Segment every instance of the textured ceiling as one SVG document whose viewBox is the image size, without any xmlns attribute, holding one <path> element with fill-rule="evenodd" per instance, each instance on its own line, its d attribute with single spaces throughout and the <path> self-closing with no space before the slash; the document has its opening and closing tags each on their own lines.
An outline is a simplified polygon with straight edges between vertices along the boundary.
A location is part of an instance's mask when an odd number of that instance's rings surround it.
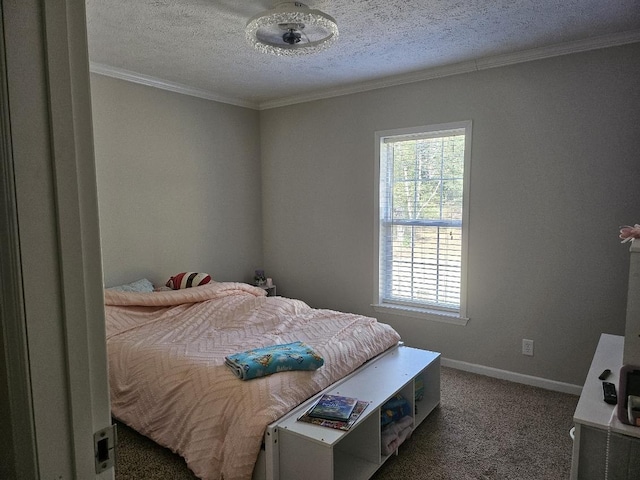
<svg viewBox="0 0 640 480">
<path fill-rule="evenodd" d="M 321 0 L 304 2 L 311 8 L 323 11 L 336 19 L 340 32 L 339 40 L 329 49 L 318 54 L 295 57 L 279 57 L 258 53 L 244 39 L 244 28 L 249 18 L 276 5 L 277 0 L 86 0 L 89 53 L 93 71 L 191 88 L 196 92 L 231 103 L 261 108 L 291 99 L 324 94 L 357 85 L 380 85 L 456 65 L 467 66 L 481 59 L 511 58 L 522 52 L 542 51 L 561 52 L 563 48 L 587 49 L 595 46 L 640 41 L 640 0 Z"/>
</svg>

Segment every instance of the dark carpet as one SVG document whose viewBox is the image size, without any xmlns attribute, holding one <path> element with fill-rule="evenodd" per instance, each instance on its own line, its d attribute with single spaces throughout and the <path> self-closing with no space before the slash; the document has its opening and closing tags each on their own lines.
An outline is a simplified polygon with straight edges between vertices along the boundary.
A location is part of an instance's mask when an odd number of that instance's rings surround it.
<svg viewBox="0 0 640 480">
<path fill-rule="evenodd" d="M 441 404 L 399 449 L 399 455 L 391 457 L 372 478 L 376 480 L 423 479 L 438 480 L 567 480 L 570 472 L 572 442 L 569 434 L 578 397 L 443 367 L 441 378 Z M 196 479 L 180 457 L 119 423 L 116 463 L 116 480 Z"/>
</svg>

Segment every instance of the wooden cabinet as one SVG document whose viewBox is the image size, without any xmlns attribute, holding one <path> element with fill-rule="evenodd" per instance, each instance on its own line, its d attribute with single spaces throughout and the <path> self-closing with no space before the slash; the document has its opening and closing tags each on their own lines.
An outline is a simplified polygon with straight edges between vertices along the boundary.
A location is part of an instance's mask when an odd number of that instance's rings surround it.
<svg viewBox="0 0 640 480">
<path fill-rule="evenodd" d="M 440 402 L 440 353 L 400 346 L 374 359 L 341 381 L 322 392 L 358 398 L 371 403 L 350 430 L 344 431 L 296 421 L 313 403 L 320 394 L 306 402 L 279 421 L 277 428 L 279 459 L 279 479 L 284 480 L 362 480 L 370 478 L 390 456 L 381 454 L 380 409 L 390 398 L 399 393 L 412 405 L 414 427 L 420 424 Z M 419 388 L 421 395 L 415 396 Z M 401 454 L 402 444 L 399 448 Z"/>
</svg>

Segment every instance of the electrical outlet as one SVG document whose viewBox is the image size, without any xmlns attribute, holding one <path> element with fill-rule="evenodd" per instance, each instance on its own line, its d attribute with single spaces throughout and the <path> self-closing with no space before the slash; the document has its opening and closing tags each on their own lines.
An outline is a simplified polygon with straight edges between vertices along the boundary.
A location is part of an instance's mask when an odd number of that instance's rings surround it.
<svg viewBox="0 0 640 480">
<path fill-rule="evenodd" d="M 523 339 L 522 342 L 522 353 L 523 355 L 532 356 L 534 355 L 534 341 L 529 339 Z"/>
</svg>

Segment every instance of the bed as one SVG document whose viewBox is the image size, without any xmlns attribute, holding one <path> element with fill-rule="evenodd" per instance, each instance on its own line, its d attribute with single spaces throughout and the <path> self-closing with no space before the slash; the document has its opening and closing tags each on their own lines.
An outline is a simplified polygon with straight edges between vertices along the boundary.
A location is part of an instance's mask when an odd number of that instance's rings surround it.
<svg viewBox="0 0 640 480">
<path fill-rule="evenodd" d="M 201 479 L 250 479 L 260 452 L 266 427 L 315 394 L 347 375 L 372 358 L 397 345 L 401 337 L 390 326 L 361 315 L 311 308 L 302 301 L 280 297 L 268 297 L 263 289 L 246 284 L 230 282 L 214 282 L 193 288 L 147 293 L 105 290 L 106 331 L 112 411 L 115 418 L 182 456 L 191 470 Z M 251 349 L 302 341 L 323 358 L 325 364 L 316 370 L 281 372 L 249 380 L 240 380 L 225 363 L 225 357 Z"/>
</svg>

